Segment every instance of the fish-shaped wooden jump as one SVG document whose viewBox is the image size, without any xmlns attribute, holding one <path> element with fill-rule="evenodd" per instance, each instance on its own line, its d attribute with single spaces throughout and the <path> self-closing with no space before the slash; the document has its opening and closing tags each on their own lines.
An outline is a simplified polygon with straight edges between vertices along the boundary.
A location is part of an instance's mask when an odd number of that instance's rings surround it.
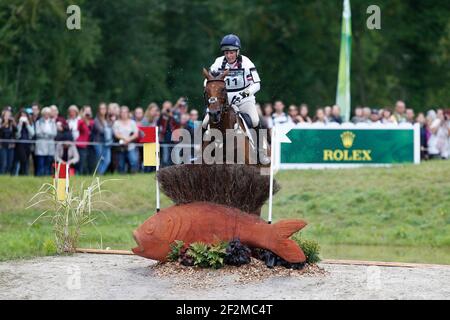
<svg viewBox="0 0 450 320">
<path fill-rule="evenodd" d="M 307 224 L 304 220 L 292 219 L 283 220 L 274 224 L 270 224 L 258 217 L 244 212 L 238 209 L 216 204 L 203 202 L 195 202 L 190 204 L 177 205 L 163 209 L 145 221 L 133 234 L 138 246 L 131 250 L 136 254 L 143 257 L 160 261 L 166 261 L 172 243 L 176 240 L 181 240 L 186 244 L 201 242 L 210 244 L 239 238 L 241 242 L 251 247 L 267 249 L 291 263 L 303 263 L 306 259 L 304 253 L 297 243 L 288 238 Z"/>
</svg>

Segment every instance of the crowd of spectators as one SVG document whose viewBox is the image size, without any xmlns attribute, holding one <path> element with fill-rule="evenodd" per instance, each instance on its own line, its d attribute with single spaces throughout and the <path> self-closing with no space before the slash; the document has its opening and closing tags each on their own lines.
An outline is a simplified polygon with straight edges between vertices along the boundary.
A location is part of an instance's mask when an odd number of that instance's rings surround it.
<svg viewBox="0 0 450 320">
<path fill-rule="evenodd" d="M 199 112 L 195 109 L 188 110 L 187 100 L 181 96 L 175 104 L 169 101 L 163 102 L 160 108 L 156 103 L 150 103 L 146 109 L 138 106 L 132 110 L 127 106 L 121 106 L 116 103 L 101 103 L 97 106 L 95 115 L 90 105 L 80 107 L 74 105 L 68 106 L 66 118 L 60 114 L 58 107 L 54 105 L 42 108 L 35 102 L 29 107 L 20 109 L 15 114 L 9 105 L 2 110 L 0 120 L 0 174 L 25 175 L 32 173 L 37 176 L 51 175 L 53 162 L 66 162 L 74 166 L 76 174 L 80 174 L 131 173 L 153 171 L 154 167 L 143 167 L 142 162 L 141 127 L 150 126 L 158 126 L 161 146 L 161 166 L 171 165 L 171 151 L 173 144 L 180 142 L 173 132 L 181 128 L 188 130 L 192 135 L 199 122 Z M 421 159 L 448 159 L 450 151 L 450 113 L 440 109 L 431 109 L 425 114 L 420 112 L 416 115 L 413 109 L 407 107 L 403 101 L 397 101 L 394 108 L 386 107 L 379 109 L 357 106 L 351 119 L 353 124 L 400 124 L 407 123 L 420 125 L 421 147 Z M 290 105 L 287 109 L 282 101 L 257 105 L 263 127 L 269 129 L 278 124 L 289 123 L 295 125 L 300 123 L 318 125 L 342 124 L 341 109 L 336 105 L 316 108 L 314 116 L 310 115 L 308 104 Z"/>
<path fill-rule="evenodd" d="M 389 125 L 415 124 L 419 124 L 420 130 L 421 159 L 448 159 L 450 152 L 450 110 L 445 110 L 441 108 L 431 109 L 425 113 L 421 112 L 416 114 L 412 108 L 407 108 L 405 102 L 400 100 L 396 102 L 394 107 L 374 108 L 359 106 L 355 107 L 350 122 L 356 125 L 361 124 Z M 274 125 L 288 123 L 295 125 L 300 123 L 305 124 L 310 124 L 315 126 L 332 125 L 340 124 L 344 123 L 339 106 L 335 105 L 316 108 L 314 116 L 310 115 L 308 105 L 302 103 L 300 106 L 290 105 L 287 109 L 282 101 L 277 101 L 273 103 L 267 103 L 260 107 L 260 112 L 262 120 L 267 128 L 272 128 Z"/>
<path fill-rule="evenodd" d="M 139 106 L 132 110 L 127 106 L 121 106 L 116 103 L 101 103 L 97 106 L 95 115 L 92 107 L 88 105 L 80 107 L 72 105 L 67 108 L 67 117 L 63 117 L 59 112 L 58 107 L 54 105 L 41 108 L 36 102 L 29 107 L 20 109 L 14 116 L 12 107 L 8 106 L 3 109 L 0 118 L 0 174 L 23 175 L 33 174 L 37 176 L 46 176 L 52 174 L 52 165 L 56 162 L 66 162 L 73 166 L 77 174 L 88 175 L 95 173 L 101 175 L 114 172 L 125 173 L 148 172 L 154 170 L 154 167 L 143 167 L 142 162 L 143 157 L 141 140 L 143 135 L 139 128 L 149 126 L 159 126 L 159 140 L 161 144 L 161 166 L 171 165 L 171 146 L 179 141 L 173 140 L 172 132 L 181 128 L 193 133 L 194 128 L 198 120 L 198 111 L 194 109 L 188 111 L 187 100 L 182 97 L 174 104 L 167 100 L 160 107 L 155 103 L 150 103 L 145 110 Z"/>
</svg>

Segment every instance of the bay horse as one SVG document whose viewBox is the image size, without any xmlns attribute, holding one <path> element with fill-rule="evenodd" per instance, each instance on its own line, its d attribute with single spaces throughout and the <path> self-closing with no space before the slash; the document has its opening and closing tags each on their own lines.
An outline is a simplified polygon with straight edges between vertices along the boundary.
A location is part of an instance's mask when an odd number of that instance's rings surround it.
<svg viewBox="0 0 450 320">
<path fill-rule="evenodd" d="M 214 76 L 203 67 L 203 74 L 206 80 L 206 85 L 204 91 L 204 96 L 206 108 L 206 112 L 209 116 L 207 132 L 214 128 L 221 132 L 223 139 L 222 141 L 204 141 L 202 145 L 202 152 L 211 142 L 223 146 L 223 161 L 226 162 L 226 137 L 227 130 L 235 130 L 236 134 L 240 134 L 244 135 L 244 142 L 243 146 L 239 144 L 239 139 L 237 139 L 238 143 L 232 144 L 234 147 L 234 163 L 237 163 L 237 156 L 238 152 L 244 152 L 244 164 L 257 164 L 263 166 L 267 166 L 271 164 L 259 164 L 257 155 L 258 151 L 258 146 L 256 146 L 256 141 L 255 136 L 251 142 L 247 131 L 247 127 L 244 123 L 243 119 L 238 115 L 235 109 L 229 102 L 225 82 L 225 78 L 230 71 L 226 70 L 221 74 Z M 256 158 L 251 159 L 251 154 L 252 147 Z M 270 148 L 268 147 L 269 158 L 270 156 Z"/>
</svg>

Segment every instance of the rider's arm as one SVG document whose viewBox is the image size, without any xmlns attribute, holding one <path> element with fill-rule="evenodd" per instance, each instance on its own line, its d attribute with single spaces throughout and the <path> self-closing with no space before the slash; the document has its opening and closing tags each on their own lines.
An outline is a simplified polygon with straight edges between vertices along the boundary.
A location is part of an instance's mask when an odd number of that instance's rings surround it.
<svg viewBox="0 0 450 320">
<path fill-rule="evenodd" d="M 251 85 L 245 90 L 248 90 L 249 94 L 252 95 L 253 95 L 260 90 L 260 82 L 256 83 L 249 84 Z"/>
<path fill-rule="evenodd" d="M 251 95 L 253 95 L 259 91 L 261 86 L 260 85 L 261 80 L 260 79 L 255 66 L 248 58 L 245 61 L 248 66 L 251 77 L 250 85 L 247 87 L 245 91 L 246 91 Z"/>
</svg>

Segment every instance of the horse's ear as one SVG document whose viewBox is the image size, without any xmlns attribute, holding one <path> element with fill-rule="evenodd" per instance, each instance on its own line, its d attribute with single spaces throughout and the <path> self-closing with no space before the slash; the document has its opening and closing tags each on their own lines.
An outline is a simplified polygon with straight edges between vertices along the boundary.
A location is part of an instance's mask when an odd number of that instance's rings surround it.
<svg viewBox="0 0 450 320">
<path fill-rule="evenodd" d="M 220 80 L 223 80 L 227 75 L 228 77 L 229 71 L 227 68 L 222 74 L 220 77 Z"/>
<path fill-rule="evenodd" d="M 211 76 L 209 72 L 208 72 L 206 68 L 203 68 L 203 73 L 204 77 L 208 80 L 210 80 Z"/>
</svg>

